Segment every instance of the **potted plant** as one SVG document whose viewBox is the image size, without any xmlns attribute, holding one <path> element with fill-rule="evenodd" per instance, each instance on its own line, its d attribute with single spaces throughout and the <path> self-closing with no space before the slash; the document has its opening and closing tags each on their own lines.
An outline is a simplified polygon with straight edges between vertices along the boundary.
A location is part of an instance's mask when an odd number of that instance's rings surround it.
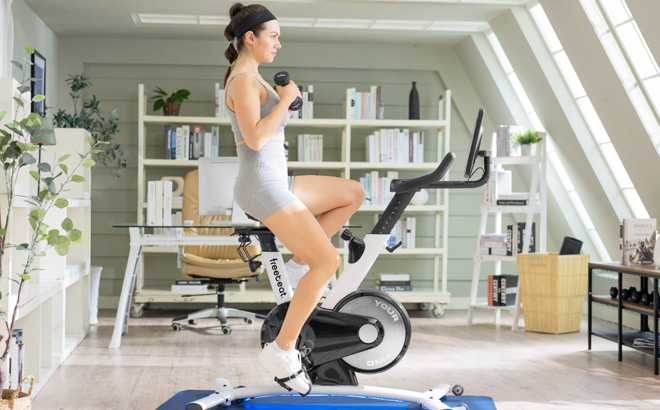
<svg viewBox="0 0 660 410">
<path fill-rule="evenodd" d="M 513 141 L 521 147 L 521 156 L 530 156 L 535 155 L 535 144 L 543 140 L 539 136 L 537 131 L 533 131 L 529 129 L 523 132 L 517 132 L 511 137 Z"/>
<path fill-rule="evenodd" d="M 119 126 L 119 120 L 116 109 L 111 112 L 108 118 L 104 117 L 97 95 L 92 95 L 91 99 L 81 100 L 81 91 L 93 85 L 84 73 L 79 75 L 70 75 L 66 81 L 70 89 L 70 95 L 73 101 L 73 114 L 69 113 L 60 108 L 53 118 L 56 127 L 65 128 L 83 128 L 89 131 L 95 143 L 103 142 L 100 151 L 93 156 L 95 161 L 106 166 L 112 166 L 116 177 L 120 177 L 127 164 L 126 155 L 124 149 L 118 142 L 117 137 L 120 131 Z"/>
<path fill-rule="evenodd" d="M 153 90 L 157 95 L 150 98 L 154 101 L 153 110 L 156 112 L 162 108 L 165 116 L 177 116 L 179 112 L 180 106 L 191 94 L 189 90 L 184 89 L 180 89 L 170 95 L 159 87 Z"/>
<path fill-rule="evenodd" d="M 12 336 L 23 287 L 37 268 L 33 267 L 34 262 L 52 248 L 61 256 L 68 254 L 70 243 L 80 243 L 82 239 L 82 232 L 74 227 L 70 218 L 65 218 L 59 227 L 47 225 L 44 221 L 52 208 L 66 208 L 69 204 L 68 200 L 60 196 L 70 184 L 83 182 L 84 178 L 76 173 L 81 168 L 91 168 L 96 164 L 90 155 L 102 152 L 99 147 L 106 142 L 96 142 L 90 137 L 88 151 L 79 154 L 79 159 L 75 166 L 67 167 L 64 163 L 71 155 L 64 155 L 50 163 L 46 161 L 37 161 L 32 154 L 37 148 L 31 141 L 41 138 L 45 133 L 54 131 L 48 128 L 40 115 L 30 112 L 22 98 L 14 97 L 16 108 L 12 119 L 0 129 L 0 157 L 5 185 L 4 190 L 4 205 L 0 210 L 0 256 L 11 250 L 15 252 L 25 252 L 25 261 L 19 272 L 15 272 L 16 277 L 9 276 L 1 279 L 18 284 L 15 305 L 7 306 L 8 294 L 1 294 L 0 298 L 5 304 L 1 316 L 6 325 L 7 333 L 4 337 L 0 336 L 0 384 L 0 389 L 4 388 L 7 377 L 5 364 L 8 359 Z M 29 209 L 27 216 L 32 232 L 27 233 L 27 242 L 21 244 L 8 242 L 13 207 L 20 201 Z M 30 90 L 30 58 L 23 58 L 23 62 L 12 61 L 23 73 L 23 80 L 19 83 L 18 92 L 22 94 Z M 24 195 L 19 183 L 21 176 L 29 171 L 29 176 L 41 184 L 36 195 Z M 44 95 L 34 95 L 31 102 L 38 102 L 44 99 Z M 13 274 L 5 271 L 6 266 L 0 265 L 0 276 Z M 28 55 L 34 53 L 34 49 L 24 44 L 24 48 Z M 7 112 L 0 113 L 0 121 L 6 116 Z M 29 166 L 35 164 L 37 170 L 29 170 Z M 2 399 L 0 405 L 6 400 Z"/>
</svg>

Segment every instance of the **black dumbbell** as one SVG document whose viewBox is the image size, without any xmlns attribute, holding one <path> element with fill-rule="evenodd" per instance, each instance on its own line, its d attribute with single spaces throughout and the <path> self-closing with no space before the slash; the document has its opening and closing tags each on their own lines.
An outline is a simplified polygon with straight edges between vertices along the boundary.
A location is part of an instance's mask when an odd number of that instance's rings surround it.
<svg viewBox="0 0 660 410">
<path fill-rule="evenodd" d="M 630 295 L 630 291 L 629 290 L 624 288 L 621 292 L 621 300 L 623 301 L 627 301 Z"/>
<path fill-rule="evenodd" d="M 285 71 L 277 72 L 274 77 L 274 81 L 277 85 L 282 86 L 286 86 L 290 81 L 290 77 L 289 73 Z M 302 109 L 303 102 L 302 98 L 299 96 L 290 104 L 289 109 L 295 111 Z"/>
<path fill-rule="evenodd" d="M 629 300 L 634 303 L 639 303 L 641 300 L 641 296 L 642 296 L 641 292 L 638 292 L 635 287 L 630 287 L 629 292 Z"/>
<path fill-rule="evenodd" d="M 616 299 L 618 295 L 618 291 L 617 287 L 611 287 L 610 290 L 610 294 L 611 298 Z"/>
<path fill-rule="evenodd" d="M 651 304 L 653 302 L 653 298 L 654 292 L 649 293 L 644 293 L 641 297 L 641 302 L 642 304 L 647 306 Z"/>
</svg>

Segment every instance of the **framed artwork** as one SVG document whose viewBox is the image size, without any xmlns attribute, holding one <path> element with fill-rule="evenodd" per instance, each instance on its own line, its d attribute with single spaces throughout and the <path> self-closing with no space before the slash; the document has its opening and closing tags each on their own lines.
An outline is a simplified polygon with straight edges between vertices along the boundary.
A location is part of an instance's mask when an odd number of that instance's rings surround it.
<svg viewBox="0 0 660 410">
<path fill-rule="evenodd" d="M 32 97 L 39 94 L 46 95 L 46 59 L 39 53 L 36 50 L 31 56 L 32 67 L 31 65 L 31 77 L 34 79 L 31 83 L 31 93 Z M 45 99 L 39 102 L 32 102 L 32 112 L 45 117 L 46 100 Z"/>
</svg>

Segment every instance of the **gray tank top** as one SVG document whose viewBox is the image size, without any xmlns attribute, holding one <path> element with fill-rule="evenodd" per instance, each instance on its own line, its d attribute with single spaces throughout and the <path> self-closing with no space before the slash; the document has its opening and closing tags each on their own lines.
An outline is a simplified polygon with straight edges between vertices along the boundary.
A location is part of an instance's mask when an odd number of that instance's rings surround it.
<svg viewBox="0 0 660 410">
<path fill-rule="evenodd" d="M 230 118 L 231 127 L 235 137 L 235 142 L 245 141 L 243 137 L 237 122 L 236 113 L 228 107 L 227 98 L 227 89 L 234 78 L 241 74 L 245 74 L 247 72 L 242 72 L 234 75 L 229 79 L 225 88 L 225 92 L 224 103 Z M 260 118 L 263 118 L 270 114 L 280 100 L 279 96 L 274 93 L 260 81 L 256 77 L 253 73 L 247 73 L 254 76 L 257 81 L 266 89 L 267 94 L 267 98 L 260 108 Z M 285 127 L 288 122 L 289 116 L 288 111 L 284 116 L 275 133 L 283 132 Z"/>
</svg>

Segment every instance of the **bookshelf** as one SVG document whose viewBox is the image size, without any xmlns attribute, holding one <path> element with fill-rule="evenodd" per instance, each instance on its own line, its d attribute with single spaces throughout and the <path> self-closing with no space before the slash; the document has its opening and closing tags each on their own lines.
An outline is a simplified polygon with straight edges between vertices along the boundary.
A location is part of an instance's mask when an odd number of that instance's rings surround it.
<svg viewBox="0 0 660 410">
<path fill-rule="evenodd" d="M 25 354 L 23 375 L 35 375 L 33 395 L 37 394 L 54 374 L 56 370 L 89 333 L 89 277 L 91 257 L 91 174 L 85 174 L 86 182 L 70 186 L 71 190 L 61 195 L 69 200 L 69 206 L 63 209 L 55 208 L 50 210 L 44 222 L 52 226 L 59 226 L 64 218 L 71 218 L 76 228 L 82 231 L 82 242 L 71 245 L 67 256 L 58 256 L 52 248 L 45 255 L 35 260 L 34 267 L 42 270 L 33 271 L 31 279 L 23 286 L 19 307 L 17 301 L 18 283 L 11 280 L 22 269 L 21 264 L 25 263 L 25 252 L 9 248 L 2 257 L 2 277 L 0 281 L 0 292 L 8 297 L 2 308 L 3 315 L 9 316 L 17 308 L 15 329 L 22 329 Z M 81 152 L 87 141 L 88 131 L 81 129 L 63 129 L 55 128 L 57 145 L 43 148 L 42 158 L 60 157 L 67 154 L 77 158 L 76 152 Z M 32 205 L 19 200 L 14 202 L 7 232 L 7 243 L 25 243 L 33 231 L 27 219 Z M 15 106 L 11 96 L 19 96 L 16 90 L 17 82 L 12 78 L 0 78 L 0 111 L 8 111 L 3 123 L 14 120 Z M 22 168 L 16 192 L 20 195 L 28 194 L 35 195 L 37 189 L 36 181 L 29 176 L 27 169 Z M 0 191 L 0 202 L 5 210 L 8 200 L 6 190 Z M 21 97 L 29 108 L 29 95 Z M 0 333 L 4 337 L 7 331 L 3 325 Z"/>
<path fill-rule="evenodd" d="M 287 167 L 297 175 L 321 172 L 348 178 L 358 179 L 361 173 L 372 171 L 398 171 L 415 176 L 434 170 L 449 148 L 450 138 L 450 123 L 451 91 L 445 91 L 442 120 L 361 120 L 334 118 L 304 119 L 290 119 L 287 126 L 287 133 L 292 135 L 309 130 L 319 133 L 332 132 L 324 148 L 324 154 L 331 144 L 336 146 L 336 153 L 321 162 L 306 162 L 290 160 Z M 435 316 L 444 316 L 444 306 L 451 300 L 447 288 L 448 190 L 429 192 L 429 205 L 412 205 L 407 209 L 406 214 L 420 214 L 433 217 L 433 236 L 431 245 L 413 249 L 399 249 L 392 255 L 384 253 L 383 258 L 395 258 L 399 255 L 420 256 L 427 255 L 433 259 L 433 270 L 429 286 L 408 292 L 398 292 L 395 297 L 404 303 L 433 303 Z M 184 117 L 171 117 L 148 115 L 144 85 L 140 84 L 138 88 L 138 161 L 137 196 L 137 221 L 142 224 L 146 219 L 147 172 L 172 170 L 179 172 L 195 169 L 198 160 L 172 160 L 150 157 L 147 153 L 147 127 L 168 124 L 175 125 L 179 124 L 221 126 L 221 141 L 229 135 L 233 139 L 228 118 L 182 116 Z M 424 163 L 395 163 L 391 162 L 371 163 L 364 161 L 364 133 L 383 128 L 406 128 L 423 131 L 429 130 L 436 148 L 432 158 L 427 154 Z M 143 266 L 137 279 L 132 312 L 139 315 L 146 303 L 176 302 L 185 303 L 184 299 L 166 290 L 144 287 L 145 276 L 150 274 Z M 274 301 L 268 292 L 241 290 L 237 292 L 229 291 L 226 295 L 227 302 L 270 303 Z M 375 222 L 378 213 L 385 210 L 386 205 L 364 205 L 356 215 L 372 214 Z M 337 247 L 346 264 L 348 260 L 347 251 L 342 244 Z M 163 249 L 145 248 L 145 252 L 174 252 L 174 248 Z M 213 302 L 213 297 L 194 298 L 194 302 Z M 290 154 L 295 151 L 289 147 Z"/>
<path fill-rule="evenodd" d="M 524 206 L 514 205 L 500 205 L 489 203 L 487 199 L 488 191 L 484 196 L 484 202 L 481 207 L 481 213 L 476 252 L 473 257 L 473 271 L 468 312 L 468 324 L 472 324 L 475 309 L 493 311 L 495 323 L 499 323 L 501 312 L 506 311 L 513 313 L 512 330 L 517 330 L 521 310 L 520 295 L 516 289 L 516 304 L 509 306 L 491 306 L 484 302 L 478 303 L 478 293 L 483 263 L 494 263 L 494 275 L 502 275 L 502 262 L 517 263 L 517 256 L 484 255 L 480 253 L 480 236 L 487 233 L 489 219 L 494 222 L 494 231 L 489 233 L 505 233 L 502 229 L 502 216 L 508 214 L 514 218 L 514 229 L 518 222 L 517 217 L 524 218 L 525 228 L 522 244 L 524 252 L 529 249 L 531 230 L 529 228 L 536 219 L 536 252 L 546 252 L 547 216 L 546 154 L 545 138 L 537 144 L 535 155 L 521 156 L 493 157 L 491 161 L 491 176 L 495 175 L 496 171 L 502 170 L 506 167 L 513 167 L 512 172 L 528 172 L 530 179 L 528 190 L 529 197 L 528 204 Z M 496 152 L 496 139 L 493 135 L 493 143 L 492 152 Z M 539 200 L 537 204 L 534 199 L 538 193 Z M 513 249 L 518 245 L 512 244 Z"/>
</svg>

